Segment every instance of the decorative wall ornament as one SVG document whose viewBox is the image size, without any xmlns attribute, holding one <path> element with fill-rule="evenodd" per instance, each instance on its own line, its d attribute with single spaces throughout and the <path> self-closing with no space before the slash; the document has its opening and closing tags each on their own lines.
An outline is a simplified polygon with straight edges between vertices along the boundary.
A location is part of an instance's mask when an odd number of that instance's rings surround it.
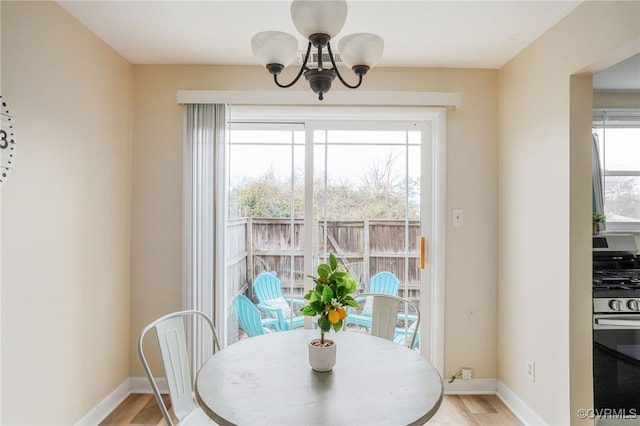
<svg viewBox="0 0 640 426">
<path fill-rule="evenodd" d="M 16 144 L 14 119 L 9 110 L 5 100 L 0 94 L 0 101 L 2 105 L 0 112 L 1 121 L 0 134 L 0 183 L 3 183 L 6 179 L 10 170 L 14 167 L 15 159 L 15 148 Z"/>
</svg>

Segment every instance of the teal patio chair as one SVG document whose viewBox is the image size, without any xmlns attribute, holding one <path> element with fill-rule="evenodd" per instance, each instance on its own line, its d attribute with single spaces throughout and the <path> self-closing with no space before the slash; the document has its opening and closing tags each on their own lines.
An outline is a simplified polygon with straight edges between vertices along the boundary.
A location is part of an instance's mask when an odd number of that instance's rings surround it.
<svg viewBox="0 0 640 426">
<path fill-rule="evenodd" d="M 394 296 L 397 296 L 400 284 L 399 279 L 392 273 L 385 270 L 374 275 L 370 280 L 369 293 L 378 294 L 386 294 Z M 371 326 L 371 319 L 373 302 L 371 296 L 366 297 L 362 296 L 356 296 L 355 299 L 361 305 L 361 309 L 360 313 L 357 313 L 351 309 L 349 309 L 347 320 L 347 325 L 352 324 L 362 326 L 368 330 Z"/>
<path fill-rule="evenodd" d="M 272 327 L 274 331 L 280 331 L 280 327 L 277 318 L 262 318 L 262 315 L 259 309 L 254 305 L 252 301 L 242 294 L 239 294 L 234 297 L 232 304 L 236 317 L 241 328 L 246 332 L 247 336 L 251 337 L 268 333 L 271 332 L 265 327 Z"/>
<path fill-rule="evenodd" d="M 292 308 L 291 304 L 302 307 L 305 303 L 303 299 L 288 298 L 284 298 L 282 294 L 281 281 L 273 274 L 266 272 L 261 272 L 255 279 L 253 283 L 253 292 L 258 300 L 257 307 L 265 313 L 268 318 L 274 318 L 278 320 L 279 327 L 282 331 L 303 327 L 304 325 L 304 317 L 295 313 Z"/>
</svg>

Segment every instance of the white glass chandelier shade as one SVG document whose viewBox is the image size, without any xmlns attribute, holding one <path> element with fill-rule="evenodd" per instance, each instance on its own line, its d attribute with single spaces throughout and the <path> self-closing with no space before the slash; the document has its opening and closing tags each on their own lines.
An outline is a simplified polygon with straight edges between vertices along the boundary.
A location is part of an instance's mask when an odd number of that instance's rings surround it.
<svg viewBox="0 0 640 426">
<path fill-rule="evenodd" d="M 314 34 L 324 34 L 328 35 L 332 38 L 340 32 L 344 25 L 347 15 L 347 4 L 345 0 L 340 1 L 328 0 L 323 1 L 321 0 L 294 0 L 291 5 L 290 11 L 293 22 L 298 32 L 306 38 Z"/>
<path fill-rule="evenodd" d="M 298 46 L 298 41 L 294 36 L 284 32 L 276 31 L 264 31 L 254 35 L 251 40 L 251 44 L 253 52 L 261 65 L 266 66 L 269 64 L 279 64 L 286 68 L 291 63 L 297 54 Z"/>
<path fill-rule="evenodd" d="M 359 65 L 365 65 L 371 68 L 375 65 L 382 55 L 384 47 L 384 42 L 382 38 L 374 34 L 366 33 L 357 33 L 343 37 L 338 44 L 338 50 L 342 62 L 350 68 Z"/>
</svg>

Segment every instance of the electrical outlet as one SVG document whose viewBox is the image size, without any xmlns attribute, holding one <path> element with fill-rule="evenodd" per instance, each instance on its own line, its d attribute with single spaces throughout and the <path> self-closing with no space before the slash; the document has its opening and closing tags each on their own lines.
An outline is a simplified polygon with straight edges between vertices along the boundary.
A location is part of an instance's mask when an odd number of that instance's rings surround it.
<svg viewBox="0 0 640 426">
<path fill-rule="evenodd" d="M 463 380 L 468 380 L 472 379 L 472 369 L 470 368 L 462 368 L 461 371 Z"/>
<path fill-rule="evenodd" d="M 535 382 L 535 362 L 533 361 L 527 361 L 527 375 L 532 382 Z"/>
</svg>

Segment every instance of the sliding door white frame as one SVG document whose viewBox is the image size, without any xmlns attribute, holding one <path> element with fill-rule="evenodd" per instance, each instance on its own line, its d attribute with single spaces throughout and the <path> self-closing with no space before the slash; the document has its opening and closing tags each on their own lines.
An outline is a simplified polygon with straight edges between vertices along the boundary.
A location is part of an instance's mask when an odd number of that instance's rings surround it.
<svg viewBox="0 0 640 426">
<path fill-rule="evenodd" d="M 445 138 L 446 112 L 445 108 L 381 107 L 325 107 L 321 108 L 305 106 L 291 107 L 257 106 L 232 106 L 230 108 L 230 120 L 234 122 L 250 121 L 258 119 L 262 122 L 307 122 L 306 131 L 306 143 L 312 143 L 312 134 L 314 128 L 328 122 L 334 123 L 342 121 L 412 121 L 421 127 L 425 146 L 423 149 L 421 187 L 425 192 L 421 208 L 422 233 L 427 239 L 427 252 L 426 265 L 421 277 L 421 293 L 429 311 L 421 325 L 421 336 L 430 336 L 422 342 L 421 353 L 432 362 L 442 375 L 444 366 L 444 299 L 445 267 L 446 196 L 446 142 Z M 305 274 L 313 274 L 311 244 L 305 248 Z M 305 159 L 306 169 L 310 171 L 313 164 L 313 149 L 306 149 Z M 305 202 L 305 217 L 312 217 L 312 203 Z M 312 188 L 313 178 L 307 174 L 305 184 Z M 305 235 L 305 240 L 310 241 L 313 235 Z M 307 233 L 311 233 L 312 229 L 308 226 Z"/>
</svg>

